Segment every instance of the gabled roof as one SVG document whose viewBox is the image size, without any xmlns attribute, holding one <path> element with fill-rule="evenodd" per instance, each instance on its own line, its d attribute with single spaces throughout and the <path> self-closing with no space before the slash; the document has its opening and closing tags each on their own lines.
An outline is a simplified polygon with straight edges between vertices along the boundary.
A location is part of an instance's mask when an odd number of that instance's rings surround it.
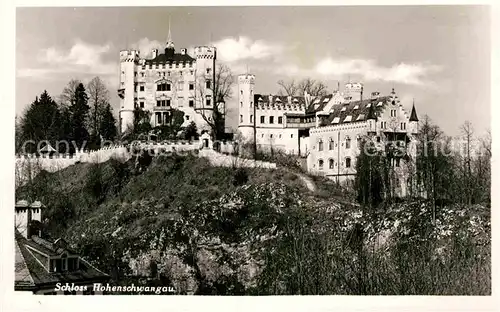
<svg viewBox="0 0 500 312">
<path fill-rule="evenodd" d="M 333 98 L 334 94 L 330 94 L 323 96 L 319 96 L 314 99 L 311 104 L 307 107 L 306 112 L 307 113 L 311 113 L 315 112 L 322 111 L 324 108 L 330 101 Z"/>
<path fill-rule="evenodd" d="M 100 271 L 79 256 L 79 269 L 74 271 L 49 272 L 41 263 L 43 256 L 37 252 L 30 251 L 30 248 L 38 251 L 49 256 L 59 255 L 59 252 L 64 252 L 67 250 L 58 250 L 57 244 L 51 243 L 40 238 L 38 242 L 32 239 L 27 239 L 16 230 L 15 237 L 15 261 L 15 288 L 28 290 L 43 287 L 48 287 L 59 282 L 65 283 L 78 282 L 84 282 L 105 281 L 109 279 L 108 275 Z M 43 241 L 45 241 L 49 244 L 45 245 L 38 244 Z M 50 244 L 56 245 L 51 248 Z"/>
<path fill-rule="evenodd" d="M 354 101 L 349 103 L 337 104 L 332 107 L 333 111 L 329 115 L 326 120 L 325 124 L 342 124 L 346 122 L 354 123 L 355 122 L 359 122 L 367 120 L 371 117 L 376 117 L 385 107 L 388 103 L 389 97 L 385 96 L 386 97 L 379 97 L 375 99 L 368 99 L 361 101 Z M 374 105 L 380 102 L 383 104 L 379 106 Z M 371 103 L 375 103 L 369 106 L 367 105 Z M 346 119 L 349 115 L 352 118 L 347 118 L 347 122 Z M 354 109 L 357 105 L 358 109 Z"/>
</svg>

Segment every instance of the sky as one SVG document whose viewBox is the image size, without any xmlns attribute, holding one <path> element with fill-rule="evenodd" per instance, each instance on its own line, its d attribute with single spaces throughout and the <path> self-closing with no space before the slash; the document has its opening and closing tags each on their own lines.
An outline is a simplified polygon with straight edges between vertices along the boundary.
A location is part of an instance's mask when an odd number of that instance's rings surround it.
<svg viewBox="0 0 500 312">
<path fill-rule="evenodd" d="M 217 47 L 218 62 L 228 65 L 235 76 L 248 72 L 256 75 L 255 93 L 274 94 L 279 91 L 278 80 L 312 78 L 327 83 L 330 93 L 349 81 L 363 82 L 366 95 L 375 90 L 387 95 L 394 87 L 408 113 L 414 100 L 420 119 L 426 114 L 449 135 L 459 135 L 459 126 L 467 120 L 471 121 L 478 136 L 490 128 L 490 12 L 487 6 L 355 6 L 277 7 L 135 7 L 16 8 L 16 115 L 20 115 L 35 98 L 45 90 L 56 99 L 70 79 L 80 79 L 85 83 L 95 76 L 102 77 L 110 91 L 112 107 L 118 112 L 119 51 L 132 48 L 141 50 L 141 56 L 148 56 L 152 48 L 164 49 L 168 33 L 169 18 L 176 50 L 211 44 Z M 229 111 L 228 126 L 236 128 L 237 104 L 235 98 L 227 101 Z"/>
</svg>

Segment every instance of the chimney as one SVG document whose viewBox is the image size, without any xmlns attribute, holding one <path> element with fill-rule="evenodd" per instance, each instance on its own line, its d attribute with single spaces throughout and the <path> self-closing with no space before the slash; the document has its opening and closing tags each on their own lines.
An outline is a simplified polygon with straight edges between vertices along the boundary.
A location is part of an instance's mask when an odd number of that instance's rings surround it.
<svg viewBox="0 0 500 312">
<path fill-rule="evenodd" d="M 287 100 L 289 104 L 292 104 L 292 96 L 287 96 Z"/>
<path fill-rule="evenodd" d="M 152 53 L 151 51 L 152 55 L 152 59 L 156 58 L 158 55 L 158 49 L 152 49 Z"/>
<path fill-rule="evenodd" d="M 269 95 L 269 104 L 271 104 L 273 99 L 273 96 L 271 95 Z"/>
</svg>

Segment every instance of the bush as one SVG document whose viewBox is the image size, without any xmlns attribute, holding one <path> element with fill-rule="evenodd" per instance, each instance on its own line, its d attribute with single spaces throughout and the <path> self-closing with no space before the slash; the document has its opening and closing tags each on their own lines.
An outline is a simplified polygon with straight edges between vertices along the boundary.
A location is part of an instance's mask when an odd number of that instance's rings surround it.
<svg viewBox="0 0 500 312">
<path fill-rule="evenodd" d="M 249 175 L 246 169 L 242 168 L 239 168 L 235 171 L 233 179 L 233 184 L 234 186 L 238 186 L 243 185 L 247 183 L 249 179 Z"/>
</svg>

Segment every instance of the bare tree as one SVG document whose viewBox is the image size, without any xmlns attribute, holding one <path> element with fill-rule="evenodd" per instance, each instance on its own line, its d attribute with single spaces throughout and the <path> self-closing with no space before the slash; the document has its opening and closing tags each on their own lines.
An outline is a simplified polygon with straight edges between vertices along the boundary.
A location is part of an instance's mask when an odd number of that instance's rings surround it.
<svg viewBox="0 0 500 312">
<path fill-rule="evenodd" d="M 107 103 L 109 103 L 109 92 L 106 87 L 103 81 L 99 77 L 95 77 L 87 84 L 87 91 L 89 94 L 89 103 L 91 107 L 90 118 L 90 125 L 91 133 L 98 134 L 99 132 L 100 117 L 103 110 Z"/>
<path fill-rule="evenodd" d="M 291 96 L 302 96 L 306 92 L 313 96 L 323 96 L 328 93 L 327 89 L 328 89 L 327 85 L 321 81 L 309 78 L 306 78 L 300 81 L 297 81 L 293 79 L 288 81 L 280 80 L 278 82 L 279 87 L 280 85 L 280 90 L 278 91 L 278 95 Z"/>
<path fill-rule="evenodd" d="M 280 87 L 280 90 L 278 91 L 278 95 L 283 96 L 296 96 L 299 92 L 299 88 L 297 82 L 293 79 L 288 81 L 280 80 L 277 82 Z"/>
<path fill-rule="evenodd" d="M 472 188 L 471 181 L 472 177 L 471 162 L 472 160 L 471 155 L 471 151 L 474 131 L 472 125 L 469 121 L 466 121 L 461 127 L 462 136 L 465 142 L 464 151 L 463 163 L 464 167 L 464 182 L 467 199 L 467 203 L 470 205 L 472 201 Z"/>
<path fill-rule="evenodd" d="M 66 108 L 70 106 L 73 100 L 74 101 L 75 100 L 75 96 L 76 90 L 81 81 L 76 79 L 71 79 L 68 84 L 63 90 L 58 100 L 59 102 L 58 104 L 62 107 Z"/>
<path fill-rule="evenodd" d="M 225 101 L 232 97 L 232 87 L 234 86 L 235 80 L 231 70 L 227 65 L 219 64 L 212 75 L 207 75 L 204 73 L 198 73 L 196 79 L 195 92 L 194 97 L 198 104 L 196 108 L 197 110 L 201 110 L 200 114 L 211 129 L 215 139 L 220 139 L 224 132 L 225 124 L 225 118 L 227 111 Z M 211 98 L 211 105 L 207 105 L 206 99 L 209 95 Z"/>
</svg>

